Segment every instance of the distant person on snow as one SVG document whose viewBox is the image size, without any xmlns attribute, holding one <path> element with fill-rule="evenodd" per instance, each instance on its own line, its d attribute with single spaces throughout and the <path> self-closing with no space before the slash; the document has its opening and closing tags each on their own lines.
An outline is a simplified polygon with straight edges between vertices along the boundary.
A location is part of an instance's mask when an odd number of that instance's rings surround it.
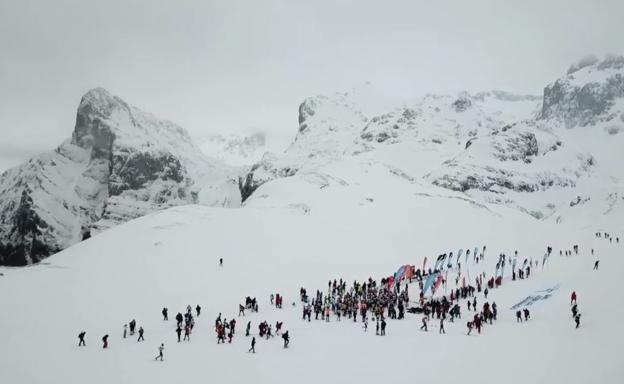
<svg viewBox="0 0 624 384">
<path fill-rule="evenodd" d="M 439 332 L 440 334 L 444 334 L 446 333 L 444 327 L 444 317 L 440 319 L 440 325 Z"/>
<path fill-rule="evenodd" d="M 427 330 L 427 317 L 423 317 L 422 320 L 422 324 L 420 328 L 420 330 L 428 331 Z"/>
<path fill-rule="evenodd" d="M 577 295 L 575 291 L 573 291 L 571 295 L 571 305 L 577 303 Z"/>
<path fill-rule="evenodd" d="M 599 265 L 599 261 L 601 260 L 596 260 L 594 264 L 593 270 L 598 270 Z"/>
<path fill-rule="evenodd" d="M 140 327 L 138 331 L 139 335 L 137 342 L 138 340 L 138 342 L 143 341 L 144 341 L 144 335 L 143 337 L 144 331 L 142 327 Z"/>
<path fill-rule="evenodd" d="M 381 323 L 381 336 L 385 336 L 385 331 L 387 323 L 386 323 L 385 319 L 382 318 Z"/>
<path fill-rule="evenodd" d="M 167 308 L 163 308 L 162 312 L 163 318 L 164 321 L 168 321 L 168 310 Z"/>
<path fill-rule="evenodd" d="M 580 320 L 581 314 L 579 313 L 577 313 L 574 318 L 575 324 L 576 322 L 576 327 L 574 328 L 579 328 L 580 324 Z"/>
<path fill-rule="evenodd" d="M 253 337 L 251 343 L 251 347 L 248 351 L 248 353 L 251 352 L 251 353 L 255 353 L 255 349 L 256 341 L 255 337 Z"/>
<path fill-rule="evenodd" d="M 523 310 L 525 321 L 529 321 L 528 320 L 530 317 L 530 313 L 528 309 L 526 308 Z"/>
<path fill-rule="evenodd" d="M 223 258 L 220 258 L 219 261 L 219 266 L 222 267 L 223 265 Z"/>
<path fill-rule="evenodd" d="M 178 326 L 176 330 L 178 341 L 179 343 L 181 340 L 181 336 L 182 330 L 180 326 Z"/>
<path fill-rule="evenodd" d="M 289 334 L 287 330 L 282 336 L 282 337 L 284 341 L 284 348 L 288 348 L 289 344 Z"/>
<path fill-rule="evenodd" d="M 124 339 L 127 338 L 128 326 L 127 324 L 124 324 L 123 331 L 123 337 Z"/>
<path fill-rule="evenodd" d="M 159 353 L 155 358 L 155 360 L 158 360 L 160 358 L 161 361 L 163 361 L 163 357 L 164 343 L 161 343 L 161 345 L 158 349 Z"/>
<path fill-rule="evenodd" d="M 198 304 L 195 309 L 196 309 L 197 318 L 198 317 L 200 316 L 201 308 Z"/>
<path fill-rule="evenodd" d="M 103 349 L 107 349 L 108 347 L 108 339 L 109 335 L 107 334 L 102 338 L 103 344 Z"/>
<path fill-rule="evenodd" d="M 86 346 L 86 344 L 84 338 L 86 333 L 85 331 L 81 331 L 78 336 L 79 338 L 79 342 L 78 346 Z"/>
<path fill-rule="evenodd" d="M 516 312 L 516 316 L 517 322 L 522 322 L 522 314 L 520 310 L 517 310 Z"/>
</svg>

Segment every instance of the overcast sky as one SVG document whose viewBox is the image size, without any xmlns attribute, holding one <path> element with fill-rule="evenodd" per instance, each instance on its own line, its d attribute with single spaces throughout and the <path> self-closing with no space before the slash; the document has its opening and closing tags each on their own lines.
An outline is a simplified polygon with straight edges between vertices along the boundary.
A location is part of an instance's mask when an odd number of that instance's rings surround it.
<svg viewBox="0 0 624 384">
<path fill-rule="evenodd" d="M 586 54 L 624 53 L 624 1 L 527 0 L 517 1 L 425 1 L 269 0 L 177 1 L 0 0 L 0 169 L 27 159 L 32 154 L 53 148 L 70 136 L 75 122 L 75 111 L 83 92 L 100 85 L 138 107 L 179 124 L 194 134 L 205 132 L 242 132 L 259 129 L 274 134 L 293 136 L 297 129 L 297 106 L 306 96 L 344 91 L 367 80 L 385 93 L 407 98 L 429 92 L 440 93 L 502 89 L 515 92 L 540 94 L 546 84 L 564 73 L 570 64 Z"/>
</svg>

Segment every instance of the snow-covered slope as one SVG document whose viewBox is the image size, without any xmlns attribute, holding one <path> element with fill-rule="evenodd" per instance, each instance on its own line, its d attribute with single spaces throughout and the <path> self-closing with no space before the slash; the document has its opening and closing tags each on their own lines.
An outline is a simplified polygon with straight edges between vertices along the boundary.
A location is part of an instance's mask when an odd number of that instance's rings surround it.
<svg viewBox="0 0 624 384">
<path fill-rule="evenodd" d="M 614 236 L 624 234 L 623 221 L 584 222 L 556 224 L 548 221 L 536 222 L 532 217 L 498 205 L 480 206 L 458 196 L 436 196 L 437 186 L 425 185 L 417 194 L 406 188 L 404 178 L 387 178 L 388 183 L 347 187 L 332 181 L 323 189 L 305 187 L 318 180 L 298 180 L 290 194 L 278 186 L 287 179 L 266 184 L 268 194 L 282 198 L 307 192 L 308 209 L 293 205 L 279 208 L 258 205 L 235 210 L 195 206 L 171 208 L 121 225 L 55 255 L 36 266 L 18 269 L 0 268 L 0 297 L 5 315 L 0 317 L 0 381 L 38 383 L 168 383 L 181 379 L 235 383 L 251 381 L 261 383 L 317 383 L 324 380 L 371 382 L 382 380 L 399 381 L 416 374 L 419 381 L 447 380 L 452 382 L 511 383 L 547 382 L 576 383 L 619 383 L 624 374 L 624 360 L 619 350 L 624 339 L 617 329 L 623 312 L 616 283 L 624 264 L 622 244 L 594 238 L 594 231 L 607 230 Z M 405 320 L 389 320 L 386 337 L 375 336 L 373 321 L 367 332 L 351 319 L 302 322 L 298 288 L 326 291 L 328 279 L 343 278 L 348 282 L 388 276 L 405 263 L 421 265 L 426 256 L 431 260 L 443 252 L 487 244 L 487 259 L 478 265 L 469 262 L 462 276 L 493 275 L 498 253 L 519 251 L 519 257 L 540 261 L 547 244 L 556 249 L 545 269 L 535 268 L 532 278 L 513 282 L 507 269 L 502 288 L 492 289 L 487 300 L 499 304 L 498 320 L 479 335 L 466 336 L 466 320 L 472 315 L 462 302 L 463 318 L 453 323 L 446 321 L 446 335 L 438 335 L 437 321 L 431 320 L 428 334 L 419 330 L 421 315 L 408 314 Z M 269 340 L 257 338 L 256 354 L 246 354 L 251 339 L 243 335 L 246 322 L 251 321 L 252 336 L 257 336 L 257 325 L 262 321 L 283 321 L 292 338 L 290 348 L 284 350 L 279 337 Z M 189 342 L 176 343 L 174 314 L 198 303 L 202 308 Z M 216 345 L 213 322 L 220 312 L 224 318 L 238 320 L 233 344 Z M 555 288 L 550 297 L 530 304 L 532 320 L 517 325 L 511 307 L 531 296 L 545 296 L 539 291 Z M 123 325 L 133 319 L 145 329 L 145 342 L 122 338 Z M 583 325 L 577 331 L 570 317 L 569 294 L 574 290 L 578 293 Z M 238 305 L 247 296 L 258 297 L 260 312 L 237 318 Z M 269 304 L 270 293 L 281 293 L 286 298 L 283 310 L 276 309 Z M 576 243 L 582 249 L 579 256 L 559 257 L 559 249 L 569 250 Z M 77 348 L 77 333 L 86 330 L 87 347 Z M 154 362 L 159 344 L 165 344 L 165 362 Z M 109 349 L 102 350 L 102 335 L 110 334 Z M 163 321 L 159 311 L 168 306 L 170 322 Z M 410 285 L 411 301 L 418 297 L 417 283 Z M 385 178 L 381 167 L 366 177 Z M 600 271 L 591 271 L 595 257 L 601 259 Z M 448 289 L 452 288 L 457 271 L 450 271 Z M 479 305 L 486 301 L 482 293 L 476 294 Z M 369 197 L 357 200 L 352 191 Z M 218 258 L 224 257 L 224 267 L 218 267 Z M 437 297 L 449 293 L 440 288 Z"/>
<path fill-rule="evenodd" d="M 192 141 L 184 129 L 170 122 L 161 120 L 130 105 L 98 87 L 84 95 L 78 108 L 75 128 L 72 137 L 53 151 L 33 158 L 23 165 L 7 170 L 0 177 L 0 264 L 20 265 L 33 263 L 96 232 L 162 208 L 183 204 L 196 203 L 225 206 L 238 206 L 240 201 L 236 185 L 236 170 L 218 161 L 205 157 Z"/>
</svg>

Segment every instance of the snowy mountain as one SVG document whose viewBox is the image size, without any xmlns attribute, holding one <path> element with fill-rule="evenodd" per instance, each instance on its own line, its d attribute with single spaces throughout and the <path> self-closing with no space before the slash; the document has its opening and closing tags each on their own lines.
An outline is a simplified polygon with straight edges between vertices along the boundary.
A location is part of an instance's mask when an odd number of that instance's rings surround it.
<svg viewBox="0 0 624 384">
<path fill-rule="evenodd" d="M 0 177 L 0 264 L 17 265 L 30 264 L 107 228 L 160 209 L 177 205 L 197 203 L 222 206 L 238 206 L 240 201 L 236 185 L 236 170 L 218 161 L 204 156 L 184 129 L 170 122 L 161 120 L 130 105 L 100 88 L 89 91 L 83 96 L 77 111 L 76 124 L 71 138 L 53 151 L 33 158 L 23 165 L 7 170 Z"/>
<path fill-rule="evenodd" d="M 314 185 L 323 188 L 338 179 L 341 185 L 349 185 L 357 173 L 368 173 L 373 168 L 383 167 L 394 177 L 402 178 L 413 185 L 429 184 L 440 187 L 438 193 L 470 200 L 477 204 L 501 204 L 538 219 L 565 220 L 567 216 L 574 216 L 574 201 L 590 202 L 595 208 L 595 215 L 621 209 L 623 193 L 621 181 L 624 173 L 618 148 L 623 144 L 624 136 L 619 134 L 624 124 L 623 57 L 608 57 L 602 61 L 584 62 L 545 88 L 543 97 L 516 95 L 498 91 L 473 94 L 463 93 L 456 96 L 428 95 L 415 103 L 398 107 L 381 114 L 371 114 L 366 107 L 358 104 L 358 94 L 340 94 L 310 98 L 303 102 L 299 109 L 299 131 L 294 141 L 282 157 L 268 156 L 253 166 L 239 182 L 243 200 L 271 197 L 266 191 L 276 192 L 267 183 L 283 178 L 318 180 Z M 360 182 L 370 184 L 391 181 L 371 178 Z M 335 171 L 348 167 L 348 172 Z"/>
</svg>

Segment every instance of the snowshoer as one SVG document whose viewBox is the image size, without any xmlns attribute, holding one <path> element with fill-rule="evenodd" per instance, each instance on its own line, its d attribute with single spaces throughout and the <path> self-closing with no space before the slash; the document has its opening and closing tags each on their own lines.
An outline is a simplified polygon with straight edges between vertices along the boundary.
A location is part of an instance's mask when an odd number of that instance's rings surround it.
<svg viewBox="0 0 624 384">
<path fill-rule="evenodd" d="M 85 331 L 81 331 L 78 336 L 79 338 L 79 342 L 78 346 L 86 346 L 86 344 L 84 338 L 86 333 Z"/>
<path fill-rule="evenodd" d="M 161 361 L 163 361 L 163 357 L 164 343 L 161 343 L 161 345 L 158 349 L 159 353 L 155 358 L 155 360 L 158 360 L 160 358 Z"/>
</svg>

